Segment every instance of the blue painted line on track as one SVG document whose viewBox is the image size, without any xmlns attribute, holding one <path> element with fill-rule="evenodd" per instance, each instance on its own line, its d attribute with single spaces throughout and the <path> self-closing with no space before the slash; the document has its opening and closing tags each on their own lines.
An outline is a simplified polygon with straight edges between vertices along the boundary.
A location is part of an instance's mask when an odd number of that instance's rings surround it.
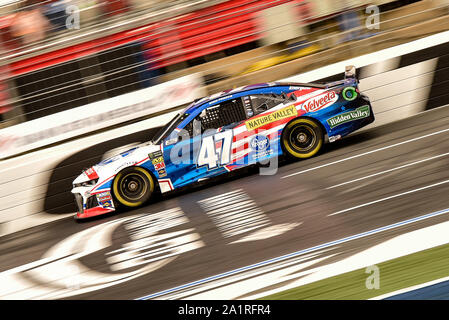
<svg viewBox="0 0 449 320">
<path fill-rule="evenodd" d="M 372 235 L 381 232 L 397 228 L 405 225 L 424 220 L 448 213 L 449 213 L 449 208 L 442 210 L 396 223 L 375 229 L 361 233 L 323 244 L 278 257 L 263 261 L 249 266 L 243 267 L 227 272 L 182 285 L 138 298 L 135 300 L 146 300 L 155 298 L 201 284 L 208 282 L 253 269 L 273 263 L 278 262 L 301 255 L 340 244 Z"/>
<path fill-rule="evenodd" d="M 413 290 L 399 294 L 383 299 L 386 300 L 449 300 L 449 280 L 443 282 L 431 285 L 421 288 Z"/>
</svg>

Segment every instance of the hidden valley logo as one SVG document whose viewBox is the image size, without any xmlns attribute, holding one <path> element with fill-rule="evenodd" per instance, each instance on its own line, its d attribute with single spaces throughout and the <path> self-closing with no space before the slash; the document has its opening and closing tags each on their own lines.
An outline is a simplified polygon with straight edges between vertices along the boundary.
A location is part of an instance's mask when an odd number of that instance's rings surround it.
<svg viewBox="0 0 449 320">
<path fill-rule="evenodd" d="M 367 105 L 360 107 L 355 110 L 347 112 L 341 114 L 328 119 L 327 122 L 329 125 L 331 129 L 332 129 L 342 124 L 353 121 L 358 120 L 369 117 L 370 115 L 370 109 L 368 105 Z"/>
</svg>

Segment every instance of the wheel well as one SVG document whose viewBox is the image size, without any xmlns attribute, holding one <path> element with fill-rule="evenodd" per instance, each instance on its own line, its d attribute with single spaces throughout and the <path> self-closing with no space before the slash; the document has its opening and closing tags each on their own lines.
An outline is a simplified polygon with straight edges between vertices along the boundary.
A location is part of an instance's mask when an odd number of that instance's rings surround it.
<svg viewBox="0 0 449 320">
<path fill-rule="evenodd" d="M 150 170 L 144 167 L 140 166 L 138 167 L 141 168 L 148 172 L 153 179 L 155 190 L 156 192 L 156 189 L 160 191 L 160 188 L 158 180 L 155 176 L 153 172 Z"/>
</svg>

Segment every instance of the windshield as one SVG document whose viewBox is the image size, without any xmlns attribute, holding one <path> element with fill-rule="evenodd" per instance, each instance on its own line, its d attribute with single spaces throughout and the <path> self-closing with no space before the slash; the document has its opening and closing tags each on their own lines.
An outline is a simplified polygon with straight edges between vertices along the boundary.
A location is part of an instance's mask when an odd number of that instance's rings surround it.
<svg viewBox="0 0 449 320">
<path fill-rule="evenodd" d="M 156 134 L 151 141 L 154 144 L 160 144 L 164 138 L 165 139 L 184 119 L 186 119 L 187 118 L 189 114 L 185 113 L 181 113 L 177 115 L 173 118 L 173 119 L 159 130 Z"/>
</svg>

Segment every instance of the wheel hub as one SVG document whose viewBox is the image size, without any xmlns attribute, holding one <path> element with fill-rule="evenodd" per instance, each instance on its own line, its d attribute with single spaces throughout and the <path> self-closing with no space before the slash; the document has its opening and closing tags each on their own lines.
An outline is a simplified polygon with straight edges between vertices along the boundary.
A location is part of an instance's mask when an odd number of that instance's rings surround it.
<svg viewBox="0 0 449 320">
<path fill-rule="evenodd" d="M 141 197 L 143 193 L 145 193 L 146 189 L 144 180 L 137 174 L 135 174 L 131 173 L 124 177 L 121 184 L 121 191 L 124 197 L 126 197 L 128 201 L 137 199 Z"/>
<path fill-rule="evenodd" d="M 300 133 L 297 137 L 298 141 L 302 143 L 306 141 L 307 139 L 307 135 L 304 133 Z"/>
<path fill-rule="evenodd" d="M 130 182 L 128 185 L 128 189 L 133 192 L 134 191 L 136 191 L 138 187 L 138 184 L 134 181 Z"/>
<path fill-rule="evenodd" d="M 316 140 L 316 138 L 312 129 L 305 125 L 302 125 L 297 127 L 293 129 L 290 135 L 290 142 L 292 147 L 297 150 L 301 152 L 306 152 L 312 148 Z"/>
</svg>

